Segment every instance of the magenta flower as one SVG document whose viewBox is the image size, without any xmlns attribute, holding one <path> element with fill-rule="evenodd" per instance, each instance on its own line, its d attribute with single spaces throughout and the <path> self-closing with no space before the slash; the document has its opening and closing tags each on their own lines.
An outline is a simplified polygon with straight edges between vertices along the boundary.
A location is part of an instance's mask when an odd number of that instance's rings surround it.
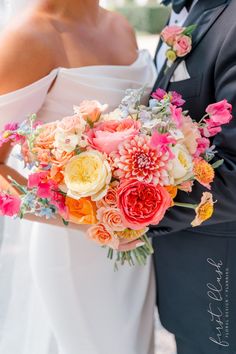
<svg viewBox="0 0 236 354">
<path fill-rule="evenodd" d="M 153 98 L 159 101 L 163 100 L 163 99 L 168 97 L 169 98 L 171 103 L 176 106 L 179 107 L 183 106 L 185 102 L 186 101 L 182 99 L 182 95 L 181 95 L 174 91 L 171 91 L 168 93 L 164 90 L 160 88 L 159 88 L 153 93 L 152 94 L 152 98 Z"/>
<path fill-rule="evenodd" d="M 0 215 L 3 216 L 7 216 L 12 217 L 18 215 L 20 211 L 21 203 L 21 199 L 17 196 L 10 195 L 8 194 L 0 193 Z"/>
</svg>

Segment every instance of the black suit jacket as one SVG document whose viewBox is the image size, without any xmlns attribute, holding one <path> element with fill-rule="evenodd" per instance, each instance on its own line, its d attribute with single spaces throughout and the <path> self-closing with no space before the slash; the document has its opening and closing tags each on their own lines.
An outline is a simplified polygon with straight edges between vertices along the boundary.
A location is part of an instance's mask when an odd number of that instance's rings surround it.
<svg viewBox="0 0 236 354">
<path fill-rule="evenodd" d="M 223 128 L 223 132 L 212 141 L 218 152 L 218 158 L 225 161 L 223 165 L 216 170 L 216 178 L 211 188 L 216 202 L 214 216 L 200 228 L 206 228 L 216 236 L 225 231 L 225 223 L 228 223 L 226 236 L 235 236 L 236 224 L 236 0 L 199 0 L 191 12 L 185 25 L 196 24 L 197 28 L 193 34 L 193 49 L 187 57 L 177 59 L 165 75 L 159 75 L 154 89 L 160 87 L 168 91 L 176 91 L 182 94 L 186 102 L 184 109 L 188 109 L 192 118 L 199 120 L 205 113 L 205 109 L 209 104 L 226 98 L 233 106 L 233 112 L 234 118 L 231 124 Z M 175 207 L 168 211 L 167 215 L 160 225 L 151 233 L 155 235 L 187 229 L 194 217 L 194 211 Z M 187 80 L 176 82 L 169 82 L 180 61 L 184 59 L 191 78 Z M 196 204 L 200 201 L 203 188 L 196 184 L 192 194 L 179 193 L 178 201 L 185 202 L 189 201 Z"/>
<path fill-rule="evenodd" d="M 212 189 L 216 203 L 214 216 L 200 227 L 191 228 L 190 224 L 194 217 L 194 211 L 175 207 L 171 209 L 161 223 L 150 231 L 150 236 L 154 236 L 153 240 L 155 251 L 154 259 L 156 268 L 157 300 L 161 320 L 165 327 L 186 343 L 186 350 L 177 354 L 201 354 L 236 353 L 236 195 L 236 0 L 199 0 L 189 15 L 186 25 L 196 24 L 197 28 L 193 34 L 193 49 L 187 57 L 177 60 L 165 75 L 160 75 L 155 86 L 167 90 L 180 92 L 186 101 L 185 109 L 189 110 L 191 116 L 197 120 L 203 116 L 207 105 L 226 98 L 233 106 L 233 119 L 231 124 L 223 128 L 222 133 L 215 137 L 213 142 L 216 146 L 219 159 L 224 159 L 224 163 L 216 172 L 216 177 Z M 181 60 L 185 60 L 190 79 L 177 82 L 169 82 L 174 72 Z M 189 201 L 195 204 L 199 202 L 204 188 L 196 184 L 193 192 L 189 196 L 184 193 L 178 194 L 178 201 L 185 202 Z"/>
</svg>

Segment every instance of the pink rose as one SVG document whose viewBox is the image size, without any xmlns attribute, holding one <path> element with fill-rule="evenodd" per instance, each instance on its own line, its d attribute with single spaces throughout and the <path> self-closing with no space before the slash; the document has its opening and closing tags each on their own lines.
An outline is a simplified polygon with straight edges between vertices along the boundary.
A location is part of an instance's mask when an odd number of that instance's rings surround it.
<svg viewBox="0 0 236 354">
<path fill-rule="evenodd" d="M 177 36 L 178 36 L 182 33 L 184 29 L 182 27 L 175 25 L 171 26 L 167 26 L 162 30 L 161 35 L 162 40 L 169 46 L 172 47 L 175 41 Z"/>
<path fill-rule="evenodd" d="M 181 35 L 177 37 L 174 43 L 173 48 L 176 53 L 178 57 L 183 57 L 187 55 L 191 51 L 192 47 L 192 41 L 191 37 L 185 35 Z"/>
<path fill-rule="evenodd" d="M 134 179 L 128 179 L 122 182 L 118 190 L 118 208 L 120 209 L 124 225 L 129 228 L 136 230 L 138 230 L 151 224 L 157 225 L 161 221 L 165 214 L 167 210 L 172 204 L 172 200 L 170 195 L 164 187 L 157 185 L 140 182 Z"/>
<path fill-rule="evenodd" d="M 109 154 L 112 152 L 117 150 L 119 145 L 123 142 L 127 140 L 131 140 L 135 136 L 138 134 L 141 127 L 141 123 L 130 118 L 128 118 L 121 121 L 110 121 L 98 123 L 94 126 L 94 128 L 89 130 L 87 134 L 89 142 L 93 148 L 102 152 Z"/>
<path fill-rule="evenodd" d="M 113 231 L 121 231 L 125 230 L 126 227 L 123 224 L 121 214 L 118 208 L 103 208 L 105 207 L 98 209 L 97 214 L 97 219 L 107 227 L 107 229 L 109 229 Z"/>
<path fill-rule="evenodd" d="M 21 200 L 18 196 L 8 195 L 9 194 L 0 193 L 0 215 L 3 216 L 7 216 L 12 217 L 17 215 L 18 213 L 19 215 L 21 204 Z"/>
<path fill-rule="evenodd" d="M 78 107 L 74 107 L 76 113 L 82 115 L 83 119 L 88 122 L 90 123 L 94 123 L 99 120 L 100 117 L 103 111 L 105 111 L 107 107 L 107 105 L 101 105 L 98 101 L 94 100 L 92 101 L 84 100 Z"/>
</svg>

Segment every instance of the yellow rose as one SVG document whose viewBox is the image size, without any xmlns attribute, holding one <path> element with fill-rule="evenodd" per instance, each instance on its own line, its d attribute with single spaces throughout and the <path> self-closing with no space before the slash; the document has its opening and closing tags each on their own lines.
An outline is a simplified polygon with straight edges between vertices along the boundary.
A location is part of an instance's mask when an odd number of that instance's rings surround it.
<svg viewBox="0 0 236 354">
<path fill-rule="evenodd" d="M 104 158 L 102 154 L 94 150 L 90 150 L 92 151 L 84 152 L 74 157 L 70 160 L 66 166 L 64 175 L 65 183 L 68 189 L 67 195 L 72 198 L 79 200 L 80 198 L 89 197 L 94 201 L 100 200 L 105 196 L 111 180 L 111 169 L 109 164 Z"/>
<path fill-rule="evenodd" d="M 172 148 L 172 151 L 175 156 L 175 157 L 171 162 L 170 166 L 170 170 L 171 184 L 177 185 L 180 184 L 185 181 L 190 179 L 193 175 L 193 164 L 192 157 L 185 146 L 185 145 L 178 144 Z"/>
</svg>

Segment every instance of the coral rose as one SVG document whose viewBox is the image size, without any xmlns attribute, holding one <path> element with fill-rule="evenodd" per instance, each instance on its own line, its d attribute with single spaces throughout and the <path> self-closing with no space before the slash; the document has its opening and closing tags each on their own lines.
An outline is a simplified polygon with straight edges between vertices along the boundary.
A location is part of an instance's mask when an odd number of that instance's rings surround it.
<svg viewBox="0 0 236 354">
<path fill-rule="evenodd" d="M 136 230 L 138 230 L 151 224 L 155 225 L 159 223 L 165 215 L 167 209 L 171 206 L 172 202 L 170 195 L 164 187 L 160 186 L 156 186 L 153 184 L 149 184 L 132 179 L 122 182 L 118 190 L 118 208 L 120 209 L 124 225 L 129 228 Z"/>
<path fill-rule="evenodd" d="M 102 152 L 109 154 L 112 152 L 117 150 L 119 145 L 123 142 L 127 140 L 131 140 L 135 136 L 138 134 L 141 127 L 141 123 L 130 118 L 128 118 L 121 121 L 109 121 L 96 124 L 95 127 L 88 132 L 88 138 L 91 145 L 96 149 Z"/>
<path fill-rule="evenodd" d="M 65 203 L 67 207 L 68 211 L 68 215 L 69 221 L 78 224 L 94 224 L 97 222 L 96 215 L 96 204 L 93 202 L 88 198 L 81 198 L 80 200 L 76 200 L 72 198 L 68 197 L 66 197 L 66 199 Z"/>
</svg>

